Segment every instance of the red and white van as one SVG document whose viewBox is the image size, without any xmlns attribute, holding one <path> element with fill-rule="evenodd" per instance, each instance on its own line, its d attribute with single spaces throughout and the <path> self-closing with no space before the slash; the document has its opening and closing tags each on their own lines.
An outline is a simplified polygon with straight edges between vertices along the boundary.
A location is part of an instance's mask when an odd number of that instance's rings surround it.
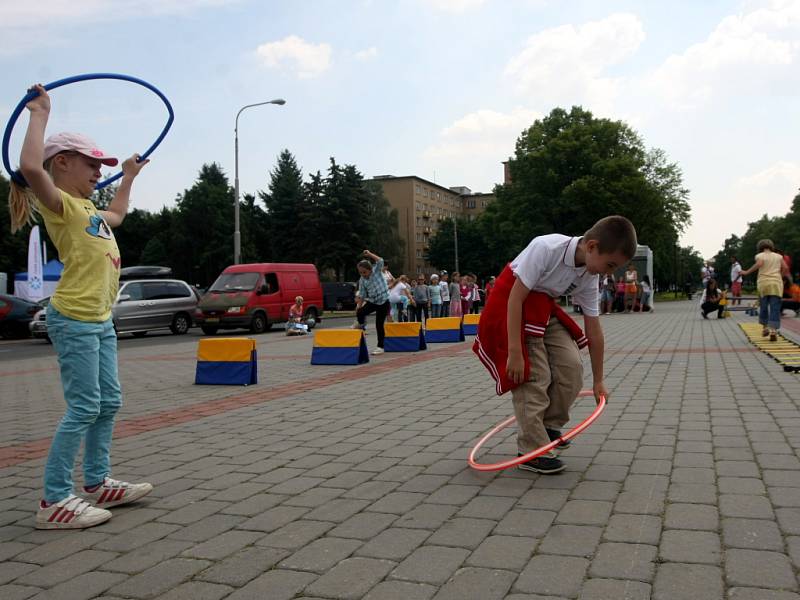
<svg viewBox="0 0 800 600">
<path fill-rule="evenodd" d="M 269 329 L 273 323 L 286 321 L 296 296 L 303 296 L 305 315 L 318 321 L 323 309 L 323 294 L 316 267 L 312 264 L 286 263 L 256 263 L 228 266 L 200 299 L 193 319 L 207 335 L 213 335 L 220 329 L 246 328 L 255 333 L 261 333 Z"/>
</svg>

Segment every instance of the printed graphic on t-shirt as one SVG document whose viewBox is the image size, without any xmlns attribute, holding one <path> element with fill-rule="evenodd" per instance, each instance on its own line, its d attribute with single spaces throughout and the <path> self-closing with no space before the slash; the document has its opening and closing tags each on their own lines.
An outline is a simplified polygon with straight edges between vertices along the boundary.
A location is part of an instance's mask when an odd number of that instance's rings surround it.
<svg viewBox="0 0 800 600">
<path fill-rule="evenodd" d="M 91 236 L 109 240 L 113 237 L 110 229 L 104 219 L 96 214 L 94 214 L 89 216 L 90 225 L 84 230 Z"/>
</svg>

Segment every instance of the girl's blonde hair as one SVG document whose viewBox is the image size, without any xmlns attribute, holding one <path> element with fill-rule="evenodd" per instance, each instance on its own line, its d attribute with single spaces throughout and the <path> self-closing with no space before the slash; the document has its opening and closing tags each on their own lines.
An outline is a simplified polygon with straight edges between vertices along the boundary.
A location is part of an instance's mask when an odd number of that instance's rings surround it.
<svg viewBox="0 0 800 600">
<path fill-rule="evenodd" d="M 12 178 L 10 182 L 10 189 L 8 202 L 11 232 L 15 233 L 27 225 L 36 221 L 35 213 L 38 212 L 37 205 L 37 198 L 30 187 L 19 184 Z"/>
<path fill-rule="evenodd" d="M 12 177 L 10 181 L 10 188 L 8 204 L 9 206 L 11 232 L 15 233 L 27 225 L 36 222 L 36 213 L 38 213 L 38 200 L 32 189 L 26 184 L 24 185 L 19 183 Z M 46 172 L 53 178 L 53 159 L 56 155 L 43 162 L 43 165 Z M 59 154 L 65 154 L 69 151 L 58 153 Z M 20 172 L 18 176 L 22 177 Z"/>
</svg>

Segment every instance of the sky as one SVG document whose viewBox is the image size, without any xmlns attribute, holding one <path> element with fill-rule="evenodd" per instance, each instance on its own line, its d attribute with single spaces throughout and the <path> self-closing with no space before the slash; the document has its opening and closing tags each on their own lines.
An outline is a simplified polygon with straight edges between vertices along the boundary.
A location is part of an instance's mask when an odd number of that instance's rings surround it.
<svg viewBox="0 0 800 600">
<path fill-rule="evenodd" d="M 601 117 L 624 120 L 639 132 L 646 146 L 662 148 L 683 171 L 694 221 L 681 240 L 710 258 L 731 234 L 743 234 L 750 220 L 787 213 L 800 183 L 800 157 L 796 151 L 800 120 L 800 0 L 385 0 L 327 0 L 296 2 L 245 0 L 0 0 L 0 122 L 5 122 L 30 85 L 84 73 L 111 72 L 136 76 L 153 84 L 167 96 L 175 109 L 175 124 L 135 184 L 132 207 L 157 211 L 192 186 L 203 163 L 217 162 L 234 183 L 234 118 L 242 106 L 283 97 L 287 104 L 248 108 L 239 118 L 239 175 L 242 194 L 266 189 L 280 150 L 290 149 L 305 174 L 327 169 L 330 157 L 355 166 L 365 175 L 417 175 L 445 186 L 464 186 L 485 193 L 502 181 L 502 161 L 513 155 L 516 139 L 524 129 L 556 107 L 580 105 Z M 166 123 L 166 109 L 157 96 L 146 89 L 126 82 L 98 81 L 68 85 L 53 91 L 49 131 L 80 131 L 111 153 L 127 155 L 147 149 Z M 10 154 L 15 165 L 28 116 L 23 115 L 13 133 Z"/>
</svg>

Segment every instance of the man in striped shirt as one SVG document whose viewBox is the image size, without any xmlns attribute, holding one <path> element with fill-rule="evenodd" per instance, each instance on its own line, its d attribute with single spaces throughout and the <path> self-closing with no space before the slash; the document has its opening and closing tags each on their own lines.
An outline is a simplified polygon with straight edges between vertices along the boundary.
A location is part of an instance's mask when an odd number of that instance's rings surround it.
<svg viewBox="0 0 800 600">
<path fill-rule="evenodd" d="M 372 312 L 376 313 L 377 348 L 373 350 L 372 355 L 382 354 L 384 345 L 384 323 L 390 308 L 388 286 L 382 274 L 384 263 L 383 259 L 368 250 L 364 250 L 363 255 L 375 263 L 365 259 L 358 262 L 357 268 L 361 276 L 359 282 L 357 301 L 358 305 L 356 313 L 357 321 L 357 326 L 363 329 L 365 325 L 366 316 Z"/>
</svg>

